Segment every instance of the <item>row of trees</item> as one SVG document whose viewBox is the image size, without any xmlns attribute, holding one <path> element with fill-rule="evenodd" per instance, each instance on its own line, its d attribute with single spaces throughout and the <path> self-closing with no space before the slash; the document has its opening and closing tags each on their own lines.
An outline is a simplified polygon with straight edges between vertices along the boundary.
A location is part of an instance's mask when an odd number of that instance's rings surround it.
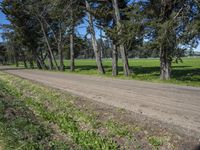
<svg viewBox="0 0 200 150">
<path fill-rule="evenodd" d="M 1 9 L 11 23 L 10 25 L 3 25 L 4 33 L 3 32 L 4 43 L 7 49 L 14 57 L 15 62 L 23 61 L 26 67 L 28 61 L 33 68 L 35 62 L 39 69 L 53 69 L 65 71 L 64 60 L 69 53 L 70 61 L 70 70 L 74 72 L 75 66 L 75 62 L 76 52 L 83 53 L 92 56 L 94 55 L 99 73 L 104 74 L 105 70 L 102 61 L 102 57 L 104 50 L 105 41 L 109 41 L 106 48 L 112 53 L 112 72 L 113 76 L 118 75 L 118 57 L 122 58 L 124 75 L 128 76 L 135 71 L 130 70 L 128 58 L 131 52 L 135 52 L 147 50 L 151 53 L 157 54 L 160 58 L 160 78 L 164 80 L 170 79 L 171 69 L 171 64 L 174 58 L 178 62 L 186 49 L 195 47 L 198 43 L 200 35 L 200 2 L 197 0 L 3 0 L 1 3 Z M 87 33 L 84 38 L 79 35 L 77 28 L 82 24 L 87 25 Z M 96 33 L 97 29 L 106 35 L 101 34 L 98 40 Z"/>
</svg>

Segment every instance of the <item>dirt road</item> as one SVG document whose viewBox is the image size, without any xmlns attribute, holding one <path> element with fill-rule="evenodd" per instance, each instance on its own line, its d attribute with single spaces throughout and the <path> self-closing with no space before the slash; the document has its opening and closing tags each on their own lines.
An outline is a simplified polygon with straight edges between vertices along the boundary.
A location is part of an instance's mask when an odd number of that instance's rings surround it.
<svg viewBox="0 0 200 150">
<path fill-rule="evenodd" d="M 200 88 L 181 86 L 172 85 L 164 84 L 159 84 L 129 80 L 124 80 L 108 78 L 97 77 L 84 75 L 79 75 L 63 73 L 47 72 L 35 70 L 25 70 L 7 69 L 0 66 L 0 69 L 11 74 L 17 75 L 24 78 L 36 81 L 55 88 L 59 89 L 100 102 L 110 105 L 126 109 L 146 116 L 169 124 L 184 128 L 188 133 L 192 130 L 200 134 Z"/>
</svg>

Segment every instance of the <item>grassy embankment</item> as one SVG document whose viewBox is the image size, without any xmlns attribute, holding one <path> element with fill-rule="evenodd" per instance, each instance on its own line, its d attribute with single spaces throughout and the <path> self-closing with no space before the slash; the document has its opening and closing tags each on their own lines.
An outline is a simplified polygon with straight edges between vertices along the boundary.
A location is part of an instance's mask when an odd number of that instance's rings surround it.
<svg viewBox="0 0 200 150">
<path fill-rule="evenodd" d="M 168 133 L 165 129 L 157 128 L 156 129 L 152 128 L 148 129 L 137 124 L 137 122 L 133 121 L 135 123 L 127 123 L 131 121 L 120 121 L 120 118 L 124 119 L 126 117 L 122 116 L 125 111 L 117 108 L 112 110 L 104 106 L 91 103 L 81 99 L 59 91 L 45 87 L 17 77 L 0 72 L 0 149 L 21 149 L 25 150 L 38 149 L 115 149 L 123 148 L 128 149 L 156 149 L 169 147 L 173 148 L 180 144 L 181 140 L 175 136 L 175 134 Z"/>
</svg>

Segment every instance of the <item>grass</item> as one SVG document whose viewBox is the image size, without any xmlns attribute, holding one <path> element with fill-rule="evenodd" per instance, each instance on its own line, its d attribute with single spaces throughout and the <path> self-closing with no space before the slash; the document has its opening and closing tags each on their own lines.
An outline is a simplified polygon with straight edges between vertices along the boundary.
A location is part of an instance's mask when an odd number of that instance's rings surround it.
<svg viewBox="0 0 200 150">
<path fill-rule="evenodd" d="M 159 140 L 168 135 L 168 133 L 152 132 L 144 133 L 146 129 L 136 124 L 127 124 L 119 120 L 120 116 L 116 116 L 117 120 L 112 119 L 113 114 L 122 114 L 117 110 L 109 114 L 112 110 L 108 110 L 102 106 L 101 110 L 97 104 L 93 105 L 89 102 L 80 100 L 80 98 L 72 96 L 69 94 L 60 92 L 20 78 L 0 72 L 0 145 L 1 149 L 28 149 L 95 149 L 99 150 L 102 149 L 106 150 L 123 149 L 141 149 L 145 148 L 150 149 L 161 148 L 166 144 L 164 140 Z"/>
<path fill-rule="evenodd" d="M 148 138 L 150 144 L 151 144 L 156 147 L 158 147 L 162 145 L 163 143 L 163 142 L 162 138 L 157 137 L 153 136 Z"/>
<path fill-rule="evenodd" d="M 177 84 L 191 86 L 200 86 L 200 58 L 183 58 L 183 63 L 173 63 L 172 66 L 172 77 L 170 81 L 161 81 L 159 78 L 160 67 L 159 66 L 159 59 L 129 59 L 129 63 L 131 67 L 131 69 L 134 73 L 129 77 L 124 77 L 123 75 L 123 71 L 121 59 L 119 62 L 119 76 L 116 78 L 126 79 L 130 79 L 146 81 L 154 82 L 167 83 Z M 98 72 L 97 69 L 96 65 L 95 60 L 76 60 L 75 63 L 76 68 L 74 73 L 78 74 L 95 75 L 100 76 Z M 106 72 L 106 74 L 101 76 L 112 77 L 112 63 L 110 59 L 104 59 L 103 62 Z M 65 66 L 67 66 L 69 66 L 69 61 L 65 61 Z M 69 67 L 67 67 L 65 71 L 70 74 Z"/>
<path fill-rule="evenodd" d="M 131 59 L 130 58 L 129 63 L 134 74 L 130 77 L 126 78 L 126 79 L 130 79 L 147 81 L 156 82 L 169 83 L 185 85 L 192 86 L 200 86 L 200 58 L 183 58 L 183 63 L 179 62 L 178 64 L 173 62 L 172 67 L 172 79 L 169 81 L 161 81 L 159 78 L 160 67 L 159 66 L 159 60 L 157 59 Z M 95 60 L 76 60 L 76 68 L 75 73 L 81 74 L 94 75 L 98 75 L 96 68 Z M 112 75 L 112 64 L 111 60 L 104 60 L 103 63 L 104 66 L 106 71 L 106 75 L 105 76 L 111 77 Z M 117 77 L 124 79 L 123 72 L 122 63 L 120 59 L 119 66 L 119 76 Z M 70 63 L 66 62 L 65 62 L 66 65 Z"/>
<path fill-rule="evenodd" d="M 25 102 L 18 99 L 19 95 L 15 90 L 10 88 L 5 82 L 1 80 L 0 83 L 0 138 L 0 147 L 4 147 L 2 149 L 10 150 L 17 149 L 21 150 L 44 149 L 58 149 L 62 148 L 67 149 L 69 148 L 68 145 L 64 144 L 63 141 L 53 139 L 53 131 L 50 129 L 48 127 L 42 120 L 38 119 L 37 118 L 34 114 L 32 110 L 31 110 L 26 106 Z"/>
</svg>

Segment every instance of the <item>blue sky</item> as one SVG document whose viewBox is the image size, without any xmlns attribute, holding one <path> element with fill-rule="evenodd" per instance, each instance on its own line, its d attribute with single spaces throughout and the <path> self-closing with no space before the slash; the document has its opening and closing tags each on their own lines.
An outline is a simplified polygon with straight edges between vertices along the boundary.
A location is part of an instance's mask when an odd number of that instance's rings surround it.
<svg viewBox="0 0 200 150">
<path fill-rule="evenodd" d="M 85 23 L 81 25 L 77 28 L 77 30 L 81 36 L 84 36 L 86 33 L 86 29 L 87 23 Z M 3 24 L 9 24 L 9 21 L 7 20 L 5 15 L 0 11 L 0 25 Z M 100 32 L 97 28 L 95 31 L 96 31 L 97 39 L 99 36 Z M 200 43 L 199 45 L 195 50 L 195 51 L 199 51 L 200 53 Z M 0 34 L 0 40 L 1 41 L 2 41 L 1 36 Z M 2 32 L 1 28 L 0 30 L 0 33 Z M 2 0 L 0 0 L 1 3 Z"/>
</svg>

